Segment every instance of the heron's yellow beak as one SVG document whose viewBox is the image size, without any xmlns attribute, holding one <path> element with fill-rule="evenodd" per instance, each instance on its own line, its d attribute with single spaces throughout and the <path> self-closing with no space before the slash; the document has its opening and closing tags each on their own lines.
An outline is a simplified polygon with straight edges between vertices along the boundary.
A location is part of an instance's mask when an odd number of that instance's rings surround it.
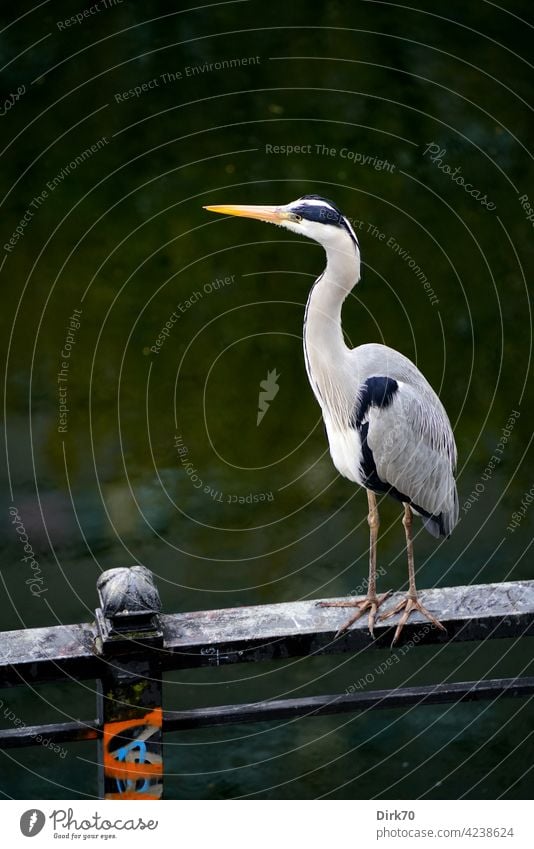
<svg viewBox="0 0 534 849">
<path fill-rule="evenodd" d="M 214 206 L 203 206 L 204 209 L 221 214 L 244 217 L 261 220 L 267 222 L 278 224 L 289 218 L 289 214 L 278 207 L 274 206 L 244 205 L 216 205 Z"/>
</svg>

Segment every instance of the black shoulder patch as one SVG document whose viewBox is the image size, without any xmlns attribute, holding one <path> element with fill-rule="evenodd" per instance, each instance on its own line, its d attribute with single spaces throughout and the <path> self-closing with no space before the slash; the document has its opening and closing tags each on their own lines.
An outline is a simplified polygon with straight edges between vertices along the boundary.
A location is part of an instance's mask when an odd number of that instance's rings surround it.
<svg viewBox="0 0 534 849">
<path fill-rule="evenodd" d="M 361 426 L 366 414 L 371 406 L 383 408 L 388 407 L 391 403 L 395 394 L 398 390 L 398 384 L 396 380 L 392 378 L 384 376 L 374 376 L 369 378 L 364 382 L 362 391 L 351 417 L 350 426 L 359 430 Z"/>
<path fill-rule="evenodd" d="M 422 517 L 425 528 L 435 537 L 450 535 L 450 530 L 443 513 L 437 514 L 431 514 L 395 487 L 379 477 L 373 453 L 368 443 L 369 422 L 364 420 L 366 414 L 371 406 L 383 408 L 390 405 L 395 394 L 398 390 L 398 382 L 392 378 L 381 376 L 374 376 L 366 380 L 359 400 L 351 417 L 350 426 L 357 430 L 360 440 L 362 453 L 360 466 L 363 479 L 363 485 L 368 489 L 378 494 L 388 494 L 398 501 L 412 505 L 413 509 Z"/>
</svg>

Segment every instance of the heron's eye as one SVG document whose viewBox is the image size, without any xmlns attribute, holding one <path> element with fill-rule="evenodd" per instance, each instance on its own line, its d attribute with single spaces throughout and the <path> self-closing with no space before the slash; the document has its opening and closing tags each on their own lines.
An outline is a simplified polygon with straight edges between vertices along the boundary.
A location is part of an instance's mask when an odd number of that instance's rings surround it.
<svg viewBox="0 0 534 849">
<path fill-rule="evenodd" d="M 298 223 L 302 221 L 302 216 L 299 215 L 295 213 L 289 213 L 289 220 L 293 222 Z"/>
</svg>

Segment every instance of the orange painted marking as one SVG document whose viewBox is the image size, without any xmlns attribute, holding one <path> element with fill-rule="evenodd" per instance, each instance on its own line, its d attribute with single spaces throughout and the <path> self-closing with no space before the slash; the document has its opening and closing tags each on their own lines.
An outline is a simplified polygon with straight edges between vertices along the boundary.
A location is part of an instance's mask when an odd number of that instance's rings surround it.
<svg viewBox="0 0 534 849">
<path fill-rule="evenodd" d="M 148 793 L 143 793 L 132 791 L 126 791 L 123 793 L 109 793 L 105 795 L 105 799 L 110 800 L 116 799 L 119 800 L 160 800 L 162 795 L 152 795 Z"/>
<path fill-rule="evenodd" d="M 135 780 L 161 777 L 163 770 L 163 763 L 149 763 L 121 762 L 108 750 L 113 739 L 125 732 L 131 732 L 137 729 L 145 729 L 149 732 L 146 738 L 142 737 L 140 739 L 150 745 L 150 736 L 155 732 L 161 733 L 163 714 L 161 706 L 137 718 L 107 723 L 103 728 L 104 747 L 104 773 L 108 778 L 123 780 Z M 137 794 L 133 790 L 134 794 L 131 798 L 152 798 L 149 794 Z M 116 794 L 116 798 L 130 798 L 125 792 L 124 794 Z"/>
<path fill-rule="evenodd" d="M 160 777 L 163 773 L 163 768 L 162 764 L 138 763 L 119 763 L 114 762 L 105 766 L 105 773 L 107 777 L 122 780 L 139 780 L 145 778 L 155 778 Z"/>
</svg>

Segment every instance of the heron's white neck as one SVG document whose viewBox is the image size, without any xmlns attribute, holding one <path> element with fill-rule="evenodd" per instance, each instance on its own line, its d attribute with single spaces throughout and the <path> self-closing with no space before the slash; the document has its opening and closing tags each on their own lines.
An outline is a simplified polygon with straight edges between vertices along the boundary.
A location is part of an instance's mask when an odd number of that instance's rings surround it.
<svg viewBox="0 0 534 849">
<path fill-rule="evenodd" d="M 352 386 L 357 387 L 357 376 L 354 372 L 354 362 L 344 341 L 341 319 L 342 304 L 360 278 L 360 257 L 358 249 L 347 235 L 341 248 L 326 246 L 327 262 L 325 270 L 313 286 L 308 299 L 304 322 L 304 350 L 308 377 L 324 413 L 326 411 L 332 420 L 341 427 L 345 425 L 351 412 L 354 401 Z"/>
</svg>

